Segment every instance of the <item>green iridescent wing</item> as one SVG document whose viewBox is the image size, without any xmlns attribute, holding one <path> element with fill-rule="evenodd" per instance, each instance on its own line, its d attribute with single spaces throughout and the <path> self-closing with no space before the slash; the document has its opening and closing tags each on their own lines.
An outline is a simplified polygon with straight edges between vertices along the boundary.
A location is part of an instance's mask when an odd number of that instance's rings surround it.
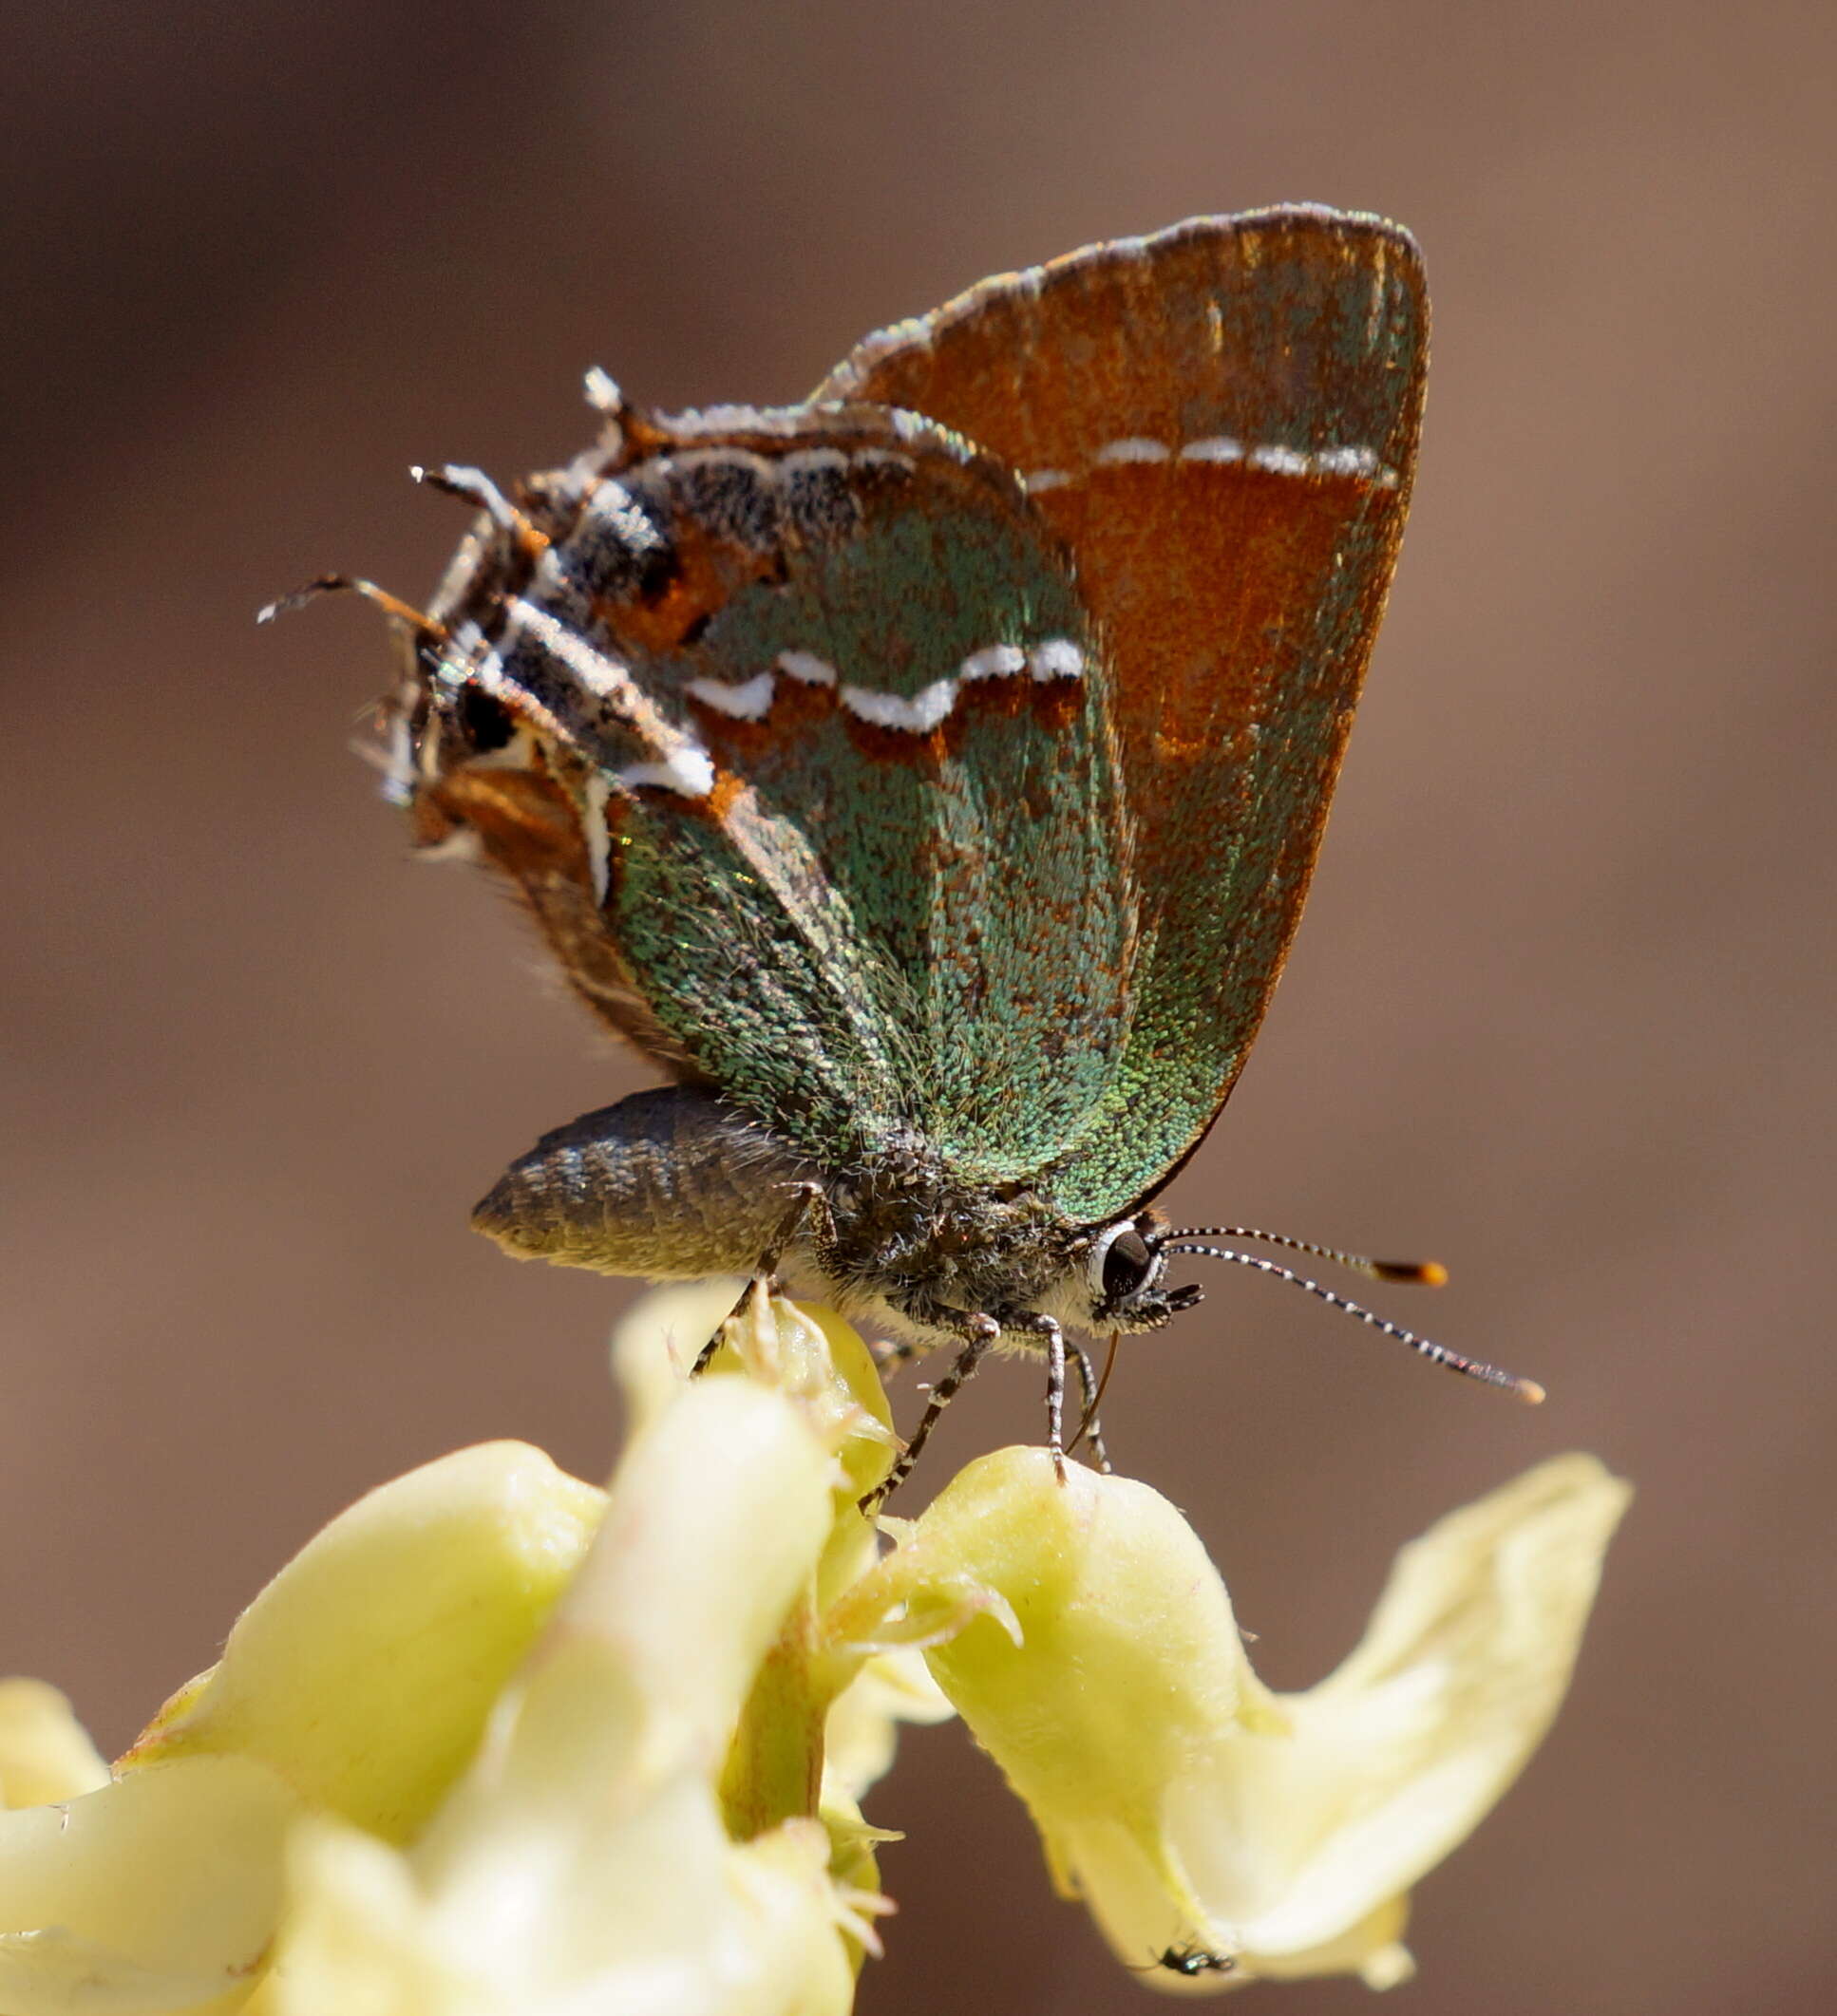
<svg viewBox="0 0 1837 2016">
<path fill-rule="evenodd" d="M 504 712 L 476 735 L 453 707 L 443 730 L 422 740 L 432 812 L 471 826 L 529 895 L 571 974 L 598 1008 L 683 1075 L 704 1079 L 827 1168 L 915 1136 L 976 1180 L 1025 1179 L 1062 1153 L 1114 1081 L 1137 924 L 1118 771 L 1089 622 L 1060 552 L 1012 477 L 937 426 L 858 409 L 721 413 L 631 425 L 614 449 L 530 485 L 530 512 L 550 543 L 537 561 L 463 566 L 437 614 L 463 646 L 476 625 L 465 682 Z"/>
<path fill-rule="evenodd" d="M 1127 995 L 1132 1011 L 1118 1071 L 1047 1183 L 1051 1195 L 1074 1219 L 1102 1220 L 1154 1192 L 1204 1136 L 1243 1065 L 1295 930 L 1401 537 L 1420 427 L 1429 318 L 1419 259 L 1409 235 L 1377 218 L 1297 208 L 1188 222 L 1153 237 L 1099 245 L 1031 272 L 989 280 L 940 311 L 866 339 L 815 395 L 909 406 L 958 430 L 1017 469 L 1043 518 L 1064 540 L 1104 645 L 1140 884 L 1140 957 Z"/>
</svg>

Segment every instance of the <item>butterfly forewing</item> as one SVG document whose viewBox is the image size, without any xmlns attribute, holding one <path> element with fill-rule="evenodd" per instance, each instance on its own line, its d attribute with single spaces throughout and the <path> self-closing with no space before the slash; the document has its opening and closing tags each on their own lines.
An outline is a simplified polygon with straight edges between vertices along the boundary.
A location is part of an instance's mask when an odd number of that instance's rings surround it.
<svg viewBox="0 0 1837 2016">
<path fill-rule="evenodd" d="M 1101 1218 L 1156 1189 L 1203 1135 L 1229 1091 L 1256 1031 L 1297 918 L 1400 537 L 1421 421 L 1428 311 L 1417 254 L 1408 235 L 1378 219 L 1296 209 L 1186 223 L 1158 236 L 1098 246 L 1033 271 L 988 281 L 934 314 L 866 339 L 815 395 L 907 406 L 958 430 L 1014 466 L 1042 516 L 1065 542 L 1103 645 L 1141 892 L 1141 940 L 1121 1067 L 1051 1178 L 1051 1195 L 1073 1217 Z"/>
</svg>

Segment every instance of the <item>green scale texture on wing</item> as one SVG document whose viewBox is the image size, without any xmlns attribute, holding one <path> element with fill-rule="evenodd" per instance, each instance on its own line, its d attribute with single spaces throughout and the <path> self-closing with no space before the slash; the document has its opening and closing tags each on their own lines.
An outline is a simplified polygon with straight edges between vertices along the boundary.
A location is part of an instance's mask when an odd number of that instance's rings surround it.
<svg viewBox="0 0 1837 2016">
<path fill-rule="evenodd" d="M 1111 715 L 1131 817 L 1141 924 L 1126 1050 L 1103 1095 L 1041 1187 L 1070 1218 L 1095 1223 L 1151 1196 L 1202 1139 L 1230 1091 L 1259 1024 L 1297 920 L 1396 551 L 1419 432 L 1428 323 L 1420 262 L 1409 235 L 1377 218 L 1300 206 L 1240 217 L 1192 219 L 1154 237 L 1094 246 L 1030 272 L 992 278 L 931 314 L 869 336 L 818 389 L 818 398 L 879 401 L 929 415 L 1024 473 L 1046 523 L 1074 557 L 1081 593 L 1104 641 Z"/>
<path fill-rule="evenodd" d="M 915 481 L 864 490 L 862 524 L 847 541 L 787 547 L 786 579 L 751 582 L 728 598 L 691 646 L 664 656 L 627 652 L 634 677 L 661 700 L 698 677 L 745 681 L 789 650 L 812 654 L 835 671 L 838 687 L 802 686 L 781 673 L 770 710 L 756 724 L 687 708 L 723 777 L 710 807 L 653 789 L 615 811 L 611 922 L 657 1016 L 729 1097 L 829 1167 L 900 1134 L 917 1133 L 964 1178 L 985 1182 L 1032 1178 L 1064 1152 L 1110 1086 L 1127 1028 L 1126 982 L 1133 958 L 1137 916 L 1117 754 L 1108 729 L 1095 639 L 1068 573 L 1018 489 L 942 438 L 914 440 L 908 428 L 900 447 L 918 463 Z M 994 645 L 1027 649 L 1064 639 L 1084 653 L 1083 677 L 957 679 L 965 658 Z M 911 699 L 941 680 L 957 680 L 950 710 L 932 732 L 873 725 L 843 703 L 845 688 Z"/>
</svg>

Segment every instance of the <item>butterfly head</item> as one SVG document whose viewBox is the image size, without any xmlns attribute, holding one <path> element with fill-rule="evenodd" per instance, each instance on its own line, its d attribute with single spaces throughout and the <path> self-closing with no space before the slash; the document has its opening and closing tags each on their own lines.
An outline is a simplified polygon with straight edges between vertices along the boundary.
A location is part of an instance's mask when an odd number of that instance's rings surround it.
<svg viewBox="0 0 1837 2016">
<path fill-rule="evenodd" d="M 1174 1235 L 1165 1218 L 1157 1211 L 1146 1210 L 1110 1222 L 1092 1234 L 1083 1256 L 1081 1289 L 1086 1301 L 1073 1319 L 1095 1331 L 1138 1331 L 1161 1328 L 1174 1315 L 1200 1303 L 1203 1292 L 1196 1284 L 1168 1289 L 1165 1284 L 1168 1261 L 1167 1243 Z"/>
</svg>

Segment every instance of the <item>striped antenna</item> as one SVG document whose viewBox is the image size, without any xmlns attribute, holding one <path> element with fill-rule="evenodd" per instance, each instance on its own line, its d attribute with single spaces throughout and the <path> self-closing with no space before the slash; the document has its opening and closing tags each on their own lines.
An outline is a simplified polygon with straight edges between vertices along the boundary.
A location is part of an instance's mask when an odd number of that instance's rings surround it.
<svg viewBox="0 0 1837 2016">
<path fill-rule="evenodd" d="M 439 645 L 446 643 L 448 634 L 444 626 L 405 601 L 365 578 L 333 573 L 319 577 L 264 606 L 257 612 L 256 622 L 264 626 L 327 593 L 353 593 L 413 631 L 421 639 Z"/>
<path fill-rule="evenodd" d="M 1165 1235 L 1170 1239 L 1222 1237 L 1254 1240 L 1326 1260 L 1367 1278 L 1394 1283 L 1441 1287 L 1449 1279 L 1447 1268 L 1437 1261 L 1385 1261 L 1287 1235 L 1240 1226 L 1176 1228 Z"/>
<path fill-rule="evenodd" d="M 501 490 L 483 471 L 475 467 L 457 465 L 429 466 L 413 465 L 408 472 L 415 482 L 470 503 L 483 513 L 531 559 L 540 558 L 551 541 Z"/>
<path fill-rule="evenodd" d="M 1547 1395 L 1541 1384 L 1490 1365 L 1468 1359 L 1384 1318 L 1310 1278 L 1265 1257 L 1210 1246 L 1170 1242 L 1161 1247 L 1163 1252 L 1213 1257 L 1251 1268 L 1295 1286 L 1411 1348 L 1430 1362 L 1510 1393 L 1515 1398 L 1527 1404 L 1541 1404 Z"/>
</svg>

